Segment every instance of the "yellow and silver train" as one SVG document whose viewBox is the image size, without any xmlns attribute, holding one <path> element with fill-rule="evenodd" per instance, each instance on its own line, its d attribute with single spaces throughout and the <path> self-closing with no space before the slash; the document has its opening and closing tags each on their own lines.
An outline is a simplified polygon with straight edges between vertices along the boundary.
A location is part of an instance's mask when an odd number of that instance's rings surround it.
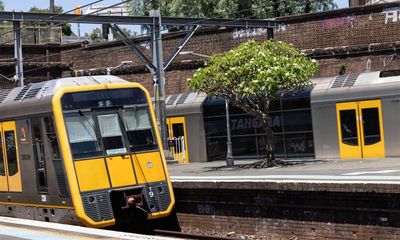
<svg viewBox="0 0 400 240">
<path fill-rule="evenodd" d="M 148 92 L 139 84 L 131 83 L 114 76 L 87 76 L 89 77 L 65 78 L 32 84 L 12 89 L 0 90 L 0 130 L 1 134 L 0 155 L 0 215 L 53 222 L 76 224 L 92 227 L 103 227 L 121 224 L 134 217 L 136 211 L 144 212 L 148 219 L 152 219 L 167 216 L 172 210 L 175 201 L 158 130 L 156 126 L 153 108 Z"/>
</svg>

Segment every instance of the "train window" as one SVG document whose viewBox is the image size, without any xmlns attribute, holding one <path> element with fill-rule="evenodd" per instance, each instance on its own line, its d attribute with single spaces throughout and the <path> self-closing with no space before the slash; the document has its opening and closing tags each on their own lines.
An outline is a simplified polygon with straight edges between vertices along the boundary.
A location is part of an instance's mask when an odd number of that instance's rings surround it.
<svg viewBox="0 0 400 240">
<path fill-rule="evenodd" d="M 130 108 L 128 109 L 124 109 L 123 112 L 124 121 L 127 133 L 131 146 L 131 151 L 144 150 L 148 150 L 157 149 L 157 144 L 154 135 L 149 113 L 148 108 Z"/>
<path fill-rule="evenodd" d="M 34 149 L 35 164 L 36 166 L 37 183 L 39 191 L 47 191 L 47 181 L 46 174 L 44 145 L 43 143 L 41 123 L 40 119 L 33 119 L 32 122 L 33 145 Z"/>
<path fill-rule="evenodd" d="M 380 128 L 379 117 L 379 113 L 378 108 L 363 108 L 362 111 L 363 124 L 364 140 L 364 144 L 367 145 L 371 145 L 377 143 L 381 141 Z"/>
<path fill-rule="evenodd" d="M 184 136 L 184 128 L 183 123 L 174 123 L 176 124 L 172 124 L 173 137 L 174 136 L 176 138 Z M 174 153 L 180 153 L 182 152 L 182 148 L 180 144 L 179 147 L 176 143 L 174 146 Z"/>
<path fill-rule="evenodd" d="M 8 162 L 8 175 L 11 176 L 12 176 L 18 173 L 18 169 L 17 154 L 16 150 L 15 133 L 14 131 L 6 131 L 4 132 L 5 140 L 6 154 Z"/>
<path fill-rule="evenodd" d="M 93 118 L 91 112 L 86 112 L 84 113 L 81 112 L 77 113 L 65 114 L 65 121 L 67 129 L 70 144 L 73 157 L 76 159 L 83 158 L 101 156 L 102 154 L 97 139 L 95 132 Z"/>
<path fill-rule="evenodd" d="M 358 145 L 358 136 L 356 118 L 356 111 L 353 109 L 349 110 L 341 110 L 340 113 L 340 124 L 341 128 L 342 142 L 349 145 L 356 146 Z"/>
<path fill-rule="evenodd" d="M 125 146 L 120 125 L 119 117 L 117 113 L 111 114 L 98 115 L 98 119 L 100 131 L 102 138 L 105 150 L 107 155 L 124 154 L 128 152 Z"/>
<path fill-rule="evenodd" d="M 137 88 L 128 88 L 126 89 L 113 89 L 90 91 L 85 92 L 69 93 L 64 95 L 62 99 L 62 106 L 64 110 L 84 109 L 88 108 L 110 106 L 119 106 L 141 104 L 147 104 L 147 99 L 145 93 L 141 89 Z"/>
<path fill-rule="evenodd" d="M 5 170 L 4 161 L 3 152 L 2 139 L 0 135 L 0 176 L 5 176 Z"/>
<path fill-rule="evenodd" d="M 294 110 L 290 111 L 284 111 L 283 113 L 284 127 L 285 132 L 306 131 L 312 131 L 312 126 L 311 111 L 309 110 Z"/>
<path fill-rule="evenodd" d="M 44 120 L 45 123 L 47 136 L 51 150 L 52 159 L 54 160 L 58 160 L 61 159 L 61 155 L 60 153 L 59 146 L 55 131 L 53 120 L 51 117 L 45 117 Z"/>
<path fill-rule="evenodd" d="M 313 139 L 312 133 L 296 133 L 294 134 L 285 134 L 285 139 L 286 155 L 287 157 L 300 156 L 312 156 L 314 152 L 314 148 Z"/>
</svg>

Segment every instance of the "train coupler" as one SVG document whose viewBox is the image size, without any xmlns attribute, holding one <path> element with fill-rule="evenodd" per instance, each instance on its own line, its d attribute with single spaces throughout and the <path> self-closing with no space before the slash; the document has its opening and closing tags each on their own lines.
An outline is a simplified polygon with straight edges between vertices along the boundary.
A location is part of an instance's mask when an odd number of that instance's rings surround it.
<svg viewBox="0 0 400 240">
<path fill-rule="evenodd" d="M 131 195 L 125 196 L 125 205 L 121 207 L 121 209 L 134 208 L 142 208 L 144 205 L 143 196 L 142 194 L 138 194 L 136 195 Z"/>
</svg>

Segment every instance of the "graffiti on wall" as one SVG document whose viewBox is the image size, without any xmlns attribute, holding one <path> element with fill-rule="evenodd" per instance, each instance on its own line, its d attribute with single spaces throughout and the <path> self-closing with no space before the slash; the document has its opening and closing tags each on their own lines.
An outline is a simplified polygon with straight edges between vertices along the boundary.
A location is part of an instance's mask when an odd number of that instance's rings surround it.
<svg viewBox="0 0 400 240">
<path fill-rule="evenodd" d="M 356 14 L 350 14 L 352 15 L 338 17 L 329 19 L 323 21 L 322 26 L 322 30 L 327 30 L 345 26 L 349 26 L 352 28 L 354 28 L 356 26 L 357 22 L 357 17 L 354 15 Z"/>
<path fill-rule="evenodd" d="M 397 23 L 400 18 L 399 13 L 400 15 L 400 7 L 395 7 L 391 8 L 387 8 L 382 11 L 382 14 L 385 15 L 385 24 L 389 24 L 387 23 L 392 22 Z"/>
<path fill-rule="evenodd" d="M 215 208 L 210 204 L 198 204 L 197 206 L 198 212 L 199 214 L 204 215 L 215 215 Z"/>
<path fill-rule="evenodd" d="M 243 29 L 239 28 L 235 28 L 232 33 L 232 38 L 235 39 L 246 38 L 259 36 L 266 35 L 267 33 L 267 28 L 249 28 Z"/>
</svg>

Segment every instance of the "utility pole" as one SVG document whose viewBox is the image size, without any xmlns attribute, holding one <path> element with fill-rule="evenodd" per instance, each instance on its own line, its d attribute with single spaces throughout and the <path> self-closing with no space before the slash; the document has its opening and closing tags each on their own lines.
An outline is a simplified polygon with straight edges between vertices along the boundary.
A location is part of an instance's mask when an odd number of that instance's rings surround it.
<svg viewBox="0 0 400 240">
<path fill-rule="evenodd" d="M 157 120 L 159 124 L 163 146 L 166 151 L 167 147 L 167 137 L 166 118 L 165 114 L 166 110 L 165 103 L 165 79 L 164 70 L 163 55 L 161 35 L 161 18 L 159 10 L 150 10 L 150 16 L 153 17 L 152 32 L 152 47 L 153 65 L 155 66 L 156 70 L 154 78 L 154 89 L 155 105 L 157 116 Z"/>
<path fill-rule="evenodd" d="M 55 41 L 54 30 L 53 28 L 54 24 L 52 21 L 50 24 L 50 33 L 49 31 L 50 38 L 50 42 L 54 42 Z M 51 14 L 52 12 L 54 15 L 55 10 L 54 5 L 54 0 L 50 0 L 50 4 L 49 9 Z"/>
<path fill-rule="evenodd" d="M 227 166 L 231 168 L 234 167 L 234 161 L 232 149 L 231 132 L 230 123 L 229 104 L 229 100 L 227 99 L 225 99 L 226 120 L 227 132 L 227 153 L 226 160 Z"/>
<path fill-rule="evenodd" d="M 14 42 L 14 56 L 16 63 L 15 68 L 16 70 L 17 86 L 24 86 L 23 66 L 22 47 L 21 29 L 19 21 L 13 21 Z"/>
</svg>

